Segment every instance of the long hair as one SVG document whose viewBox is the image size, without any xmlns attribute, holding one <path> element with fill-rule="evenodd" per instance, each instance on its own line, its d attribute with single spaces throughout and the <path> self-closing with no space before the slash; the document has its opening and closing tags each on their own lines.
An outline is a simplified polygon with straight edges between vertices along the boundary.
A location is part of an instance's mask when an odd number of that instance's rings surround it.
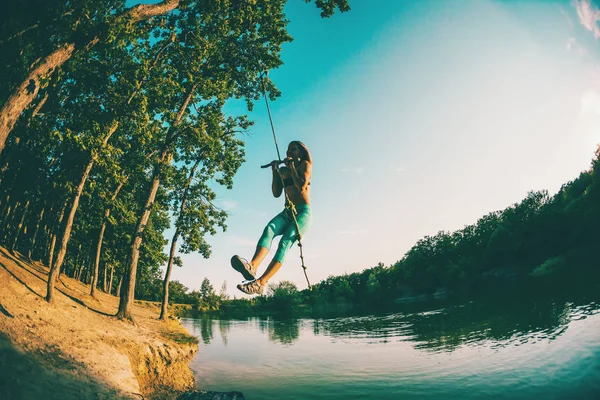
<svg viewBox="0 0 600 400">
<path fill-rule="evenodd" d="M 293 141 L 289 143 L 291 144 L 295 144 L 299 147 L 300 151 L 300 159 L 308 161 L 311 165 L 312 163 L 312 158 L 308 149 L 306 145 L 300 141 Z"/>
</svg>

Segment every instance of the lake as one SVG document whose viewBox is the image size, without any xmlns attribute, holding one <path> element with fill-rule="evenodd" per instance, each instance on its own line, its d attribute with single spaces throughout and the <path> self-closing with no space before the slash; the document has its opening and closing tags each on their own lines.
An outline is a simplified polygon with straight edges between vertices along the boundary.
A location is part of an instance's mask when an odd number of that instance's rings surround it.
<svg viewBox="0 0 600 400">
<path fill-rule="evenodd" d="M 512 296 L 508 299 L 487 299 L 455 301 L 442 300 L 404 304 L 384 312 L 361 315 L 295 319 L 252 318 L 245 320 L 183 319 L 184 326 L 200 340 L 200 350 L 191 364 L 198 389 L 221 391 L 241 391 L 248 400 L 277 399 L 573 399 L 600 399 L 600 300 L 591 296 L 576 296 L 569 298 Z"/>
</svg>

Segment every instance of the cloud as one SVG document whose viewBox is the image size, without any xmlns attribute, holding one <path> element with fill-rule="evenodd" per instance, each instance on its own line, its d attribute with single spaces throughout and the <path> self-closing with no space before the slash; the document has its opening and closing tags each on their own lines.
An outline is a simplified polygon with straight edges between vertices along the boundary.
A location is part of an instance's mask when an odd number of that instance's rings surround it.
<svg viewBox="0 0 600 400">
<path fill-rule="evenodd" d="M 364 170 L 364 168 L 362 167 L 355 167 L 353 168 L 342 168 L 341 171 L 342 172 L 346 173 L 347 172 L 358 174 L 361 174 Z"/>
<path fill-rule="evenodd" d="M 572 37 L 568 39 L 566 46 L 566 50 L 570 52 L 572 52 L 580 56 L 585 56 L 583 55 L 587 54 L 587 49 L 585 48 L 580 44 L 579 44 L 575 38 Z"/>
<path fill-rule="evenodd" d="M 576 0 L 575 3 L 577 14 L 579 18 L 581 24 L 587 29 L 593 33 L 595 38 L 600 38 L 600 28 L 598 25 L 598 21 L 600 21 L 600 11 L 597 7 L 593 5 L 587 0 L 582 0 L 578 1 Z"/>
</svg>

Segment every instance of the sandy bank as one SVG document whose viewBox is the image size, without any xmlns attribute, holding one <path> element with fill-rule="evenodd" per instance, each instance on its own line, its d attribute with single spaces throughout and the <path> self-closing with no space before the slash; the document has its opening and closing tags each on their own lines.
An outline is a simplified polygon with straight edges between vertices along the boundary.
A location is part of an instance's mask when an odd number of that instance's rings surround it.
<svg viewBox="0 0 600 400">
<path fill-rule="evenodd" d="M 48 269 L 40 263 L 28 261 L 18 253 L 12 254 L 0 246 L 0 399 L 109 399 L 174 398 L 176 394 L 193 388 L 193 375 L 187 364 L 198 350 L 197 342 L 176 320 L 158 321 L 157 308 L 147 308 L 138 304 L 132 309 L 136 325 L 113 318 L 118 306 L 118 297 L 99 292 L 96 299 L 89 295 L 90 287 L 63 275 L 57 284 L 54 304 L 49 304 L 44 300 Z"/>
</svg>

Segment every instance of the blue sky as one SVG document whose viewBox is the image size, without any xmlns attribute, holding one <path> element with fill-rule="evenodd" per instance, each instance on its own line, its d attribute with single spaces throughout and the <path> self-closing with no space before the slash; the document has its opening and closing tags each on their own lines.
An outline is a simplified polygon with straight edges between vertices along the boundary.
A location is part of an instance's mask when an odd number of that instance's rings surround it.
<svg viewBox="0 0 600 400">
<path fill-rule="evenodd" d="M 479 217 L 519 201 L 531 190 L 547 190 L 552 194 L 589 166 L 600 137 L 600 54 L 598 46 L 600 12 L 596 5 L 579 1 L 452 1 L 350 0 L 352 11 L 322 20 L 313 4 L 290 0 L 286 10 L 293 42 L 284 46 L 282 67 L 269 74 L 284 95 L 270 104 L 281 152 L 291 140 L 303 140 L 314 157 L 312 188 L 313 227 L 303 240 L 308 275 L 313 284 L 331 276 L 360 271 L 382 262 L 387 266 L 397 261 L 419 239 L 442 230 L 452 231 L 476 222 Z M 172 278 L 195 290 L 207 276 L 217 291 L 226 280 L 230 296 L 245 297 L 234 288 L 243 278 L 228 265 L 233 253 L 250 259 L 263 227 L 283 206 L 283 198 L 275 199 L 270 192 L 270 172 L 258 167 L 277 157 L 265 106 L 261 99 L 250 116 L 256 122 L 246 140 L 247 161 L 235 177 L 233 190 L 217 189 L 217 204 L 229 212 L 228 231 L 209 238 L 214 253 L 208 261 L 196 254 L 182 255 L 184 267 L 175 267 Z M 296 245 L 272 282 L 289 279 L 302 290 L 306 285 Z"/>
</svg>

